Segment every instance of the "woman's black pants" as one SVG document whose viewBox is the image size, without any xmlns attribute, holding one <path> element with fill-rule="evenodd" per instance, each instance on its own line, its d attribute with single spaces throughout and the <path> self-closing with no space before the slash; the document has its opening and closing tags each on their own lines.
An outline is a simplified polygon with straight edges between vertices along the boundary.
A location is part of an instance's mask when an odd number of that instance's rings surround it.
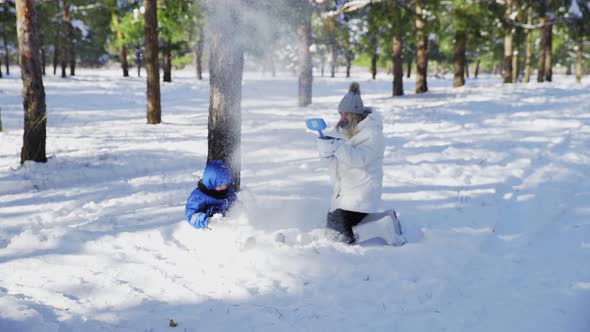
<svg viewBox="0 0 590 332">
<path fill-rule="evenodd" d="M 354 234 L 352 228 L 353 227 L 360 223 L 363 218 L 369 214 L 364 213 L 338 209 L 327 213 L 327 228 L 334 230 L 341 234 L 343 241 L 349 243 L 349 244 L 354 243 L 355 239 Z"/>
</svg>

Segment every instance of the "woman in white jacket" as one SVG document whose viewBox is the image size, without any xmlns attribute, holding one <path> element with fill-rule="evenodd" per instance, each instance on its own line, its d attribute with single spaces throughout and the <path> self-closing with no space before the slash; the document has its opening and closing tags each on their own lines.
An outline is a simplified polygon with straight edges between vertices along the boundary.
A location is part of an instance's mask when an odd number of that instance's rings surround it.
<svg viewBox="0 0 590 332">
<path fill-rule="evenodd" d="M 360 92 L 360 85 L 354 81 L 338 106 L 340 117 L 336 130 L 344 135 L 344 139 L 336 138 L 318 139 L 318 149 L 321 156 L 329 160 L 330 179 L 333 186 L 330 211 L 327 217 L 327 227 L 336 231 L 340 234 L 341 240 L 350 243 L 355 242 L 353 227 L 359 224 L 368 214 L 378 212 L 381 204 L 383 171 L 384 141 L 382 118 L 370 108 L 364 107 Z M 393 211 L 394 223 L 399 223 Z M 401 226 L 399 232 L 401 234 Z"/>
</svg>

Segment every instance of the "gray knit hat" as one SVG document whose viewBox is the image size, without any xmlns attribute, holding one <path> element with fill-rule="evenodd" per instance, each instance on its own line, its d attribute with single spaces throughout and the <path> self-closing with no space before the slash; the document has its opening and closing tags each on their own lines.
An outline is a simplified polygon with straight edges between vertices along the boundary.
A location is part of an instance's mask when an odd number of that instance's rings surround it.
<svg viewBox="0 0 590 332">
<path fill-rule="evenodd" d="M 346 95 L 343 97 L 338 106 L 338 112 L 341 113 L 348 112 L 346 113 L 367 114 L 371 112 L 371 108 L 365 108 L 361 97 L 360 86 L 358 82 L 352 82 Z"/>
</svg>

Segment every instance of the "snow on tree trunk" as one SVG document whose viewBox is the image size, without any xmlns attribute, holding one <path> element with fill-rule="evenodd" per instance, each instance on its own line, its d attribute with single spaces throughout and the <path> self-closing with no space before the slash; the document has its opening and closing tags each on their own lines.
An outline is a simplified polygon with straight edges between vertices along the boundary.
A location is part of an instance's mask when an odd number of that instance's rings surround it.
<svg viewBox="0 0 590 332">
<path fill-rule="evenodd" d="M 222 160 L 229 166 L 232 171 L 234 179 L 234 188 L 239 191 L 240 181 L 241 157 L 240 151 L 241 137 L 241 90 L 244 61 L 244 51 L 240 35 L 241 27 L 239 7 L 228 5 L 228 1 L 216 0 L 208 3 L 209 16 L 210 46 L 209 66 L 210 80 L 210 99 L 208 125 L 208 153 L 207 160 Z"/>
<path fill-rule="evenodd" d="M 301 15 L 301 21 L 298 30 L 299 47 L 298 80 L 298 104 L 300 107 L 304 107 L 312 103 L 312 87 L 313 77 L 312 58 L 310 49 L 312 41 L 312 28 L 311 24 L 312 8 L 308 1 L 309 0 L 298 0 L 302 2 L 302 9 L 299 15 Z"/>
<path fill-rule="evenodd" d="M 21 152 L 21 164 L 28 160 L 32 160 L 38 162 L 46 162 L 46 122 L 47 124 L 46 111 L 45 94 L 40 65 L 38 39 L 38 27 L 37 14 L 34 0 L 16 0 L 16 7 L 17 29 L 19 48 L 21 75 L 23 86 L 22 94 L 23 98 L 23 105 L 25 114 L 24 125 L 23 146 Z"/>
<path fill-rule="evenodd" d="M 393 87 L 392 96 L 399 96 L 404 95 L 403 86 L 403 66 L 402 57 L 403 43 L 402 39 L 400 35 L 396 34 L 393 39 L 392 59 L 393 65 Z"/>
<path fill-rule="evenodd" d="M 512 77 L 513 75 L 512 61 L 513 51 L 513 33 L 511 24 L 506 23 L 504 26 L 504 60 L 503 83 L 513 83 Z M 508 18 L 512 15 L 512 0 L 506 0 L 505 3 L 506 6 L 505 17 Z"/>
<path fill-rule="evenodd" d="M 576 73 L 576 81 L 577 83 L 581 83 L 581 81 L 583 73 L 583 58 L 584 40 L 583 35 L 580 37 L 577 49 Z"/>
<path fill-rule="evenodd" d="M 427 82 L 428 47 L 428 39 L 425 30 L 425 22 L 422 16 L 423 12 L 422 5 L 422 0 L 416 0 L 416 9 L 417 17 L 415 22 L 416 34 L 416 44 L 417 48 L 416 63 L 417 66 L 416 71 L 416 86 L 415 93 L 424 93 L 428 91 Z"/>
<path fill-rule="evenodd" d="M 145 62 L 147 81 L 147 124 L 157 124 L 161 123 L 160 83 L 159 80 L 159 61 L 158 56 L 159 52 L 158 45 L 157 16 L 157 0 L 144 0 L 144 4 L 145 12 L 144 16 L 145 26 Z"/>
<path fill-rule="evenodd" d="M 465 60 L 466 56 L 465 54 L 466 50 L 467 34 L 463 31 L 456 31 L 455 36 L 455 44 L 454 67 L 454 74 L 453 87 L 460 87 L 465 85 L 465 70 L 466 62 Z"/>
</svg>

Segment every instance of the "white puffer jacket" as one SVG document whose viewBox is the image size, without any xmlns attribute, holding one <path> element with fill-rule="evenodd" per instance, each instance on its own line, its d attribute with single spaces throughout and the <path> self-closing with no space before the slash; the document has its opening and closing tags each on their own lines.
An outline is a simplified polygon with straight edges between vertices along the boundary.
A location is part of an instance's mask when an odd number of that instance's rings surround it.
<svg viewBox="0 0 590 332">
<path fill-rule="evenodd" d="M 367 213 L 371 213 L 379 211 L 381 203 L 383 172 L 384 145 L 383 125 L 381 116 L 373 112 L 358 124 L 357 133 L 338 148 L 330 162 L 330 178 L 333 188 L 330 212 L 339 208 L 345 210 Z"/>
</svg>

